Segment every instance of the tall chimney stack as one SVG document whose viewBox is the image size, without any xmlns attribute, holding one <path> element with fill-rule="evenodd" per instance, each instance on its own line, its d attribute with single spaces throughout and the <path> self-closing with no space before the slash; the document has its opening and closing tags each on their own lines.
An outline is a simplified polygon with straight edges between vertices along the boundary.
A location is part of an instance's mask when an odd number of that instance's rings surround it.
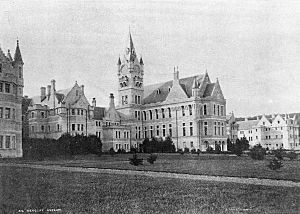
<svg viewBox="0 0 300 214">
<path fill-rule="evenodd" d="M 44 87 L 39 88 L 41 89 L 41 102 L 46 96 L 46 88 Z"/>
<path fill-rule="evenodd" d="M 84 94 L 84 85 L 81 85 L 81 89 L 83 94 Z"/>
<path fill-rule="evenodd" d="M 110 99 L 109 108 L 115 108 L 114 100 L 114 96 L 113 93 L 110 93 L 110 98 L 109 96 Z"/>
<path fill-rule="evenodd" d="M 93 98 L 92 103 L 93 106 L 96 107 L 96 98 Z"/>
<path fill-rule="evenodd" d="M 49 97 L 51 93 L 51 85 L 47 85 L 47 96 Z"/>
</svg>

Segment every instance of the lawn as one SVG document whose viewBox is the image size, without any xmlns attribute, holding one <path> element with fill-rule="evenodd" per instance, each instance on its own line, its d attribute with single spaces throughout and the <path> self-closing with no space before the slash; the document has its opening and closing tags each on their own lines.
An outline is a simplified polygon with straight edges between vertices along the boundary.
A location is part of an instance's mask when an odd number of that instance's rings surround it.
<svg viewBox="0 0 300 214">
<path fill-rule="evenodd" d="M 196 154 L 186 154 L 182 155 L 178 154 L 158 154 L 158 160 L 151 166 L 146 160 L 149 155 L 147 154 L 140 154 L 138 155 L 144 159 L 144 165 L 136 167 L 129 164 L 128 159 L 133 154 L 118 154 L 113 156 L 107 155 L 103 155 L 99 157 L 91 155 L 87 156 L 76 156 L 71 159 L 50 159 L 43 161 L 24 161 L 28 163 L 43 164 L 56 164 L 64 166 L 90 167 L 101 168 L 123 169 L 170 172 L 195 174 L 224 176 L 245 177 L 249 177 L 264 178 L 300 181 L 300 159 L 292 161 L 288 160 L 283 161 L 283 167 L 275 172 L 267 167 L 267 165 L 272 157 L 266 156 L 266 160 L 260 161 L 256 161 L 247 156 L 240 157 L 233 155 L 223 155 L 201 154 L 199 156 Z M 22 160 L 8 160 L 10 161 L 25 162 Z"/>
<path fill-rule="evenodd" d="M 18 167 L 0 167 L 0 213 L 16 213 L 20 210 L 33 209 L 61 209 L 63 212 L 51 212 L 55 213 L 165 213 L 292 213 L 298 213 L 299 209 L 299 202 L 300 188 L 295 188 L 270 187 L 251 185 L 245 185 L 217 182 L 210 182 L 163 178 L 155 178 L 140 176 L 85 173 L 58 172 Z"/>
</svg>

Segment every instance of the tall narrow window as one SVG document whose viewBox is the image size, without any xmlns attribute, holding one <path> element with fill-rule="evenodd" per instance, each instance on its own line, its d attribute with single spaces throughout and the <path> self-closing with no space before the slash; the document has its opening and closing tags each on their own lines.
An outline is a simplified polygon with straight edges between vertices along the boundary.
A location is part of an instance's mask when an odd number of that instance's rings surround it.
<svg viewBox="0 0 300 214">
<path fill-rule="evenodd" d="M 187 106 L 189 107 L 189 115 L 192 115 L 192 106 L 191 105 Z"/>
<path fill-rule="evenodd" d="M 183 136 L 186 136 L 186 132 L 185 123 L 183 123 Z"/>
<path fill-rule="evenodd" d="M 3 92 L 3 84 L 4 83 L 0 82 L 0 92 Z"/>
<path fill-rule="evenodd" d="M 204 135 L 208 135 L 208 123 L 206 122 L 204 122 Z"/>
<path fill-rule="evenodd" d="M 158 119 L 159 118 L 158 111 L 159 110 L 155 109 L 156 115 L 156 119 Z"/>
<path fill-rule="evenodd" d="M 4 140 L 3 141 L 4 137 L 3 135 L 0 135 L 0 149 L 2 149 L 3 148 Z"/>
<path fill-rule="evenodd" d="M 162 113 L 162 118 L 166 118 L 165 117 L 164 109 L 161 109 Z"/>
<path fill-rule="evenodd" d="M 0 107 L 0 118 L 3 118 L 3 107 Z"/>
<path fill-rule="evenodd" d="M 22 78 L 22 67 L 20 65 L 19 70 L 19 78 Z"/>
<path fill-rule="evenodd" d="M 216 115 L 216 105 L 214 103 L 214 115 Z"/>
<path fill-rule="evenodd" d="M 203 107 L 203 114 L 206 115 L 207 115 L 207 107 L 206 103 Z"/>
<path fill-rule="evenodd" d="M 193 136 L 193 124 L 194 123 L 190 122 L 190 136 Z"/>
<path fill-rule="evenodd" d="M 181 106 L 182 114 L 182 116 L 185 116 L 185 113 L 184 106 Z"/>
<path fill-rule="evenodd" d="M 169 124 L 169 136 L 172 137 L 172 124 Z"/>
<path fill-rule="evenodd" d="M 172 109 L 168 108 L 169 118 L 171 118 L 171 110 Z"/>
<path fill-rule="evenodd" d="M 149 110 L 149 119 L 152 120 L 153 119 L 152 114 L 152 110 Z"/>
<path fill-rule="evenodd" d="M 154 137 L 153 136 L 153 126 L 150 126 L 150 138 Z"/>
<path fill-rule="evenodd" d="M 218 104 L 217 109 L 217 113 L 219 117 L 220 114 L 220 106 Z"/>
<path fill-rule="evenodd" d="M 166 128 L 164 124 L 163 126 L 163 137 L 167 136 L 166 135 Z"/>
<path fill-rule="evenodd" d="M 9 108 L 5 108 L 5 119 L 10 119 L 11 117 L 11 109 Z"/>
<path fill-rule="evenodd" d="M 144 117 L 145 122 L 147 120 L 147 116 L 146 111 L 143 111 Z"/>
<path fill-rule="evenodd" d="M 158 137 L 159 135 L 159 125 L 157 125 L 156 134 Z"/>
<path fill-rule="evenodd" d="M 224 106 L 221 106 L 221 116 L 224 116 Z"/>
<path fill-rule="evenodd" d="M 2 73 L 2 64 L 0 62 L 0 73 Z"/>
<path fill-rule="evenodd" d="M 147 138 L 147 127 L 144 127 L 144 138 Z"/>
<path fill-rule="evenodd" d="M 7 148 L 11 148 L 11 137 L 10 136 L 6 136 L 5 147 Z"/>
</svg>

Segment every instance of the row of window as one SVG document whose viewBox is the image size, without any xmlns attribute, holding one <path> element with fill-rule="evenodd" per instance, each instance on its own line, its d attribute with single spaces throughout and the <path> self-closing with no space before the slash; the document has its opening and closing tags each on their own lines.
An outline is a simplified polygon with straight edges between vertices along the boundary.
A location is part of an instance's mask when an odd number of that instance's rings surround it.
<svg viewBox="0 0 300 214">
<path fill-rule="evenodd" d="M 35 130 L 35 126 L 31 126 L 31 131 L 32 133 L 37 132 L 48 132 L 55 131 L 60 131 L 62 130 L 62 126 L 58 124 L 56 126 L 56 130 L 55 129 L 51 129 L 51 127 L 49 124 L 48 126 L 42 125 L 40 126 L 40 130 Z M 47 126 L 47 131 L 46 129 Z"/>
<path fill-rule="evenodd" d="M 224 123 L 222 122 L 214 122 L 214 135 L 222 135 L 223 137 L 225 128 L 224 126 Z"/>
<path fill-rule="evenodd" d="M 0 118 L 9 119 L 15 119 L 15 115 L 16 111 L 14 108 L 4 107 L 0 107 Z"/>
<path fill-rule="evenodd" d="M 0 135 L 0 149 L 16 149 L 16 136 L 14 135 Z"/>
<path fill-rule="evenodd" d="M 222 105 L 216 105 L 214 104 L 213 110 L 213 114 L 216 115 L 220 116 L 224 116 L 225 114 L 224 110 L 224 106 Z"/>
<path fill-rule="evenodd" d="M 120 139 L 121 138 L 121 131 L 115 131 L 115 138 Z M 129 136 L 129 131 L 124 131 L 123 134 L 122 138 L 123 136 L 123 138 L 127 138 L 128 140 Z"/>
<path fill-rule="evenodd" d="M 115 147 L 116 150 L 121 149 L 129 150 L 130 148 L 129 144 L 124 144 L 124 146 L 121 145 L 123 144 L 116 144 Z"/>
</svg>

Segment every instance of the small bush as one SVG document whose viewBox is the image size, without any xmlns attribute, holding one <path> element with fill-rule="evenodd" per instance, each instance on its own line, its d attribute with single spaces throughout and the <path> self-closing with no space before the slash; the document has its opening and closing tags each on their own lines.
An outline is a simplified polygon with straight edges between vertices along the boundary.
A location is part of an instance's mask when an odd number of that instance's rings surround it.
<svg viewBox="0 0 300 214">
<path fill-rule="evenodd" d="M 182 149 L 178 149 L 177 152 L 182 155 L 184 154 L 184 151 Z"/>
<path fill-rule="evenodd" d="M 113 148 L 110 148 L 109 153 L 111 156 L 115 155 L 115 152 Z"/>
<path fill-rule="evenodd" d="M 118 152 L 120 154 L 125 154 L 126 153 L 125 149 L 121 148 L 123 149 L 118 149 L 117 153 Z"/>
<path fill-rule="evenodd" d="M 184 148 L 184 153 L 189 153 L 190 152 L 189 148 Z"/>
<path fill-rule="evenodd" d="M 129 158 L 130 164 L 136 166 L 144 164 L 143 163 L 143 159 L 142 158 L 138 158 L 137 155 L 138 154 L 133 154 L 133 157 L 131 158 Z"/>
<path fill-rule="evenodd" d="M 264 159 L 266 154 L 266 150 L 259 144 L 260 145 L 256 145 L 251 149 L 249 154 L 252 159 L 257 160 L 262 160 Z"/>
<path fill-rule="evenodd" d="M 197 153 L 195 148 L 193 148 L 192 150 L 191 148 L 191 153 L 194 154 L 196 154 Z"/>
<path fill-rule="evenodd" d="M 148 161 L 151 165 L 152 164 L 157 160 L 157 155 L 153 154 L 149 154 L 151 155 L 147 158 L 147 163 Z"/>
<path fill-rule="evenodd" d="M 283 160 L 285 153 L 282 149 L 276 149 L 278 150 L 274 150 L 273 153 L 276 159 L 277 158 L 279 160 Z"/>
<path fill-rule="evenodd" d="M 285 155 L 291 160 L 293 160 L 297 159 L 298 154 L 293 151 L 290 152 Z"/>
<path fill-rule="evenodd" d="M 213 149 L 211 146 L 208 146 L 206 150 L 207 153 L 213 153 L 214 150 Z"/>
<path fill-rule="evenodd" d="M 197 149 L 197 155 L 199 156 L 201 152 L 200 149 Z"/>
<path fill-rule="evenodd" d="M 283 167 L 283 165 L 281 161 L 282 160 L 280 160 L 276 158 L 272 159 L 268 165 L 267 165 L 270 169 L 275 170 L 279 169 L 279 168 Z"/>
</svg>

